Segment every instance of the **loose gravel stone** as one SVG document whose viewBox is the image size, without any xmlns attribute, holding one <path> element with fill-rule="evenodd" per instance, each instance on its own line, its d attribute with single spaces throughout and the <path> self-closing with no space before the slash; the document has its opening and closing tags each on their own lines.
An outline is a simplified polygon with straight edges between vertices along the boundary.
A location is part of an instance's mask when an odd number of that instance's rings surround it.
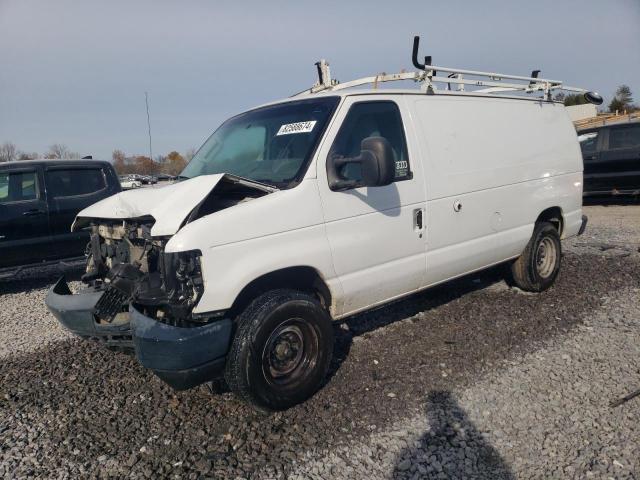
<svg viewBox="0 0 640 480">
<path fill-rule="evenodd" d="M 229 394 L 211 395 L 205 387 L 176 393 L 130 357 L 69 335 L 46 310 L 43 299 L 58 273 L 55 269 L 21 276 L 14 281 L 0 281 L 0 478 L 84 478 L 88 477 L 171 478 L 597 478 L 638 478 L 640 397 L 612 409 L 608 403 L 640 387 L 639 323 L 640 313 L 640 206 L 586 207 L 591 222 L 585 235 L 562 243 L 565 253 L 561 275 L 555 287 L 540 295 L 526 294 L 505 284 L 500 267 L 461 279 L 336 325 L 336 351 L 327 385 L 311 400 L 288 411 L 266 416 L 255 412 Z M 66 272 L 76 282 L 80 272 Z"/>
</svg>

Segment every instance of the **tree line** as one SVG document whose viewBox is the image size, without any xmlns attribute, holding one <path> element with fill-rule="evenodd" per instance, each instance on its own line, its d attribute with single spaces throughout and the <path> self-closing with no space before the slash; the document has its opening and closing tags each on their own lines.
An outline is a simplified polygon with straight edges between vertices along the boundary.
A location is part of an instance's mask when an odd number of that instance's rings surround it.
<svg viewBox="0 0 640 480">
<path fill-rule="evenodd" d="M 112 162 L 116 171 L 119 175 L 134 174 L 154 175 L 162 173 L 172 175 L 178 175 L 195 154 L 195 149 L 190 148 L 183 154 L 176 151 L 172 151 L 165 155 L 158 155 L 153 160 L 147 156 L 139 155 L 128 156 L 121 150 L 117 149 L 112 152 Z M 81 159 L 80 154 L 73 151 L 63 144 L 54 144 L 42 155 L 36 152 L 26 152 L 18 149 L 16 145 L 7 141 L 0 145 L 0 162 L 4 162 L 20 160 L 33 160 L 41 158 L 48 159 Z"/>
<path fill-rule="evenodd" d="M 7 141 L 0 145 L 0 162 L 3 162 L 19 160 L 29 160 L 41 158 L 50 159 L 80 159 L 80 154 L 72 151 L 64 144 L 54 144 L 49 147 L 48 151 L 41 155 L 37 152 L 26 152 L 18 149 L 15 144 Z"/>
<path fill-rule="evenodd" d="M 138 174 L 151 175 L 162 173 L 170 175 L 178 175 L 195 154 L 195 149 L 191 148 L 183 155 L 176 151 L 172 151 L 165 155 L 156 156 L 154 160 L 147 156 L 140 155 L 129 157 L 121 150 L 114 150 L 112 154 L 112 162 L 117 173 L 121 175 L 136 173 Z"/>
<path fill-rule="evenodd" d="M 608 106 L 608 111 L 611 113 L 617 113 L 621 114 L 633 112 L 639 110 L 640 107 L 634 104 L 631 90 L 629 86 L 623 84 L 618 87 L 614 96 Z M 582 94 L 570 94 L 566 95 L 562 92 L 555 95 L 554 100 L 563 102 L 565 106 L 571 106 L 584 104 L 588 103 Z"/>
</svg>

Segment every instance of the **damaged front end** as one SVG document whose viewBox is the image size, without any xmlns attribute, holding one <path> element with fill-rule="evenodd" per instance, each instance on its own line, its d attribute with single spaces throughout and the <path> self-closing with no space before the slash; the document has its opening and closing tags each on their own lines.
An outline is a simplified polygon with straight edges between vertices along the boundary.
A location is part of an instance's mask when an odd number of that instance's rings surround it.
<svg viewBox="0 0 640 480">
<path fill-rule="evenodd" d="M 192 315 L 192 310 L 202 295 L 204 284 L 200 262 L 201 252 L 197 250 L 169 253 L 164 251 L 168 238 L 153 238 L 150 234 L 154 219 L 144 217 L 122 221 L 102 221 L 91 223 L 91 239 L 87 249 L 87 269 L 81 280 L 88 286 L 76 295 L 72 295 L 64 279 L 60 280 L 49 293 L 46 301 L 49 308 L 65 327 L 79 335 L 100 340 L 106 344 L 134 350 L 139 362 L 176 389 L 186 389 L 217 377 L 221 374 L 231 339 L 232 321 L 218 316 Z"/>
<path fill-rule="evenodd" d="M 232 321 L 220 313 L 192 314 L 205 289 L 200 250 L 165 252 L 168 242 L 183 226 L 222 210 L 273 193 L 276 188 L 228 174 L 216 174 L 196 177 L 164 187 L 126 191 L 101 201 L 80 212 L 71 229 L 90 229 L 90 241 L 86 249 L 87 269 L 81 280 L 87 287 L 73 295 L 64 279 L 60 279 L 47 295 L 46 304 L 62 325 L 76 334 L 100 340 L 108 345 L 134 350 L 139 361 L 176 389 L 189 388 L 218 376 L 224 366 L 232 335 Z"/>
<path fill-rule="evenodd" d="M 121 311 L 128 311 L 129 305 L 134 305 L 155 320 L 174 326 L 187 327 L 202 325 L 207 319 L 200 319 L 194 322 L 190 314 L 203 292 L 203 281 L 200 263 L 201 252 L 196 250 L 176 253 L 165 253 L 164 249 L 168 238 L 151 238 L 153 219 L 142 218 L 124 221 L 103 222 L 91 226 L 91 240 L 89 244 L 87 271 L 81 279 L 94 288 L 102 288 L 104 292 L 94 309 L 95 316 L 109 324 Z"/>
</svg>

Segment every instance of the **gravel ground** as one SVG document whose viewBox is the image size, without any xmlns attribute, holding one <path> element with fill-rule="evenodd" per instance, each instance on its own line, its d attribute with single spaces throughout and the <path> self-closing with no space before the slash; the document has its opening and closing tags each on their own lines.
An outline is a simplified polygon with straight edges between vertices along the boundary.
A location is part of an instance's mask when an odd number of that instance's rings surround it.
<svg viewBox="0 0 640 480">
<path fill-rule="evenodd" d="M 336 359 L 326 386 L 306 404 L 267 417 L 256 413 L 229 394 L 211 395 L 205 387 L 175 393 L 125 354 L 111 352 L 65 333 L 44 308 L 43 297 L 58 272 L 50 268 L 0 285 L 0 478 L 76 478 L 80 477 L 265 478 L 636 478 L 640 477 L 639 397 L 613 409 L 608 402 L 640 388 L 640 205 L 587 206 L 590 223 L 586 235 L 563 243 L 565 250 L 561 277 L 550 291 L 534 296 L 509 287 L 502 279 L 500 268 L 468 277 L 386 307 L 354 317 L 336 327 Z M 78 271 L 66 273 L 77 280 Z"/>
</svg>

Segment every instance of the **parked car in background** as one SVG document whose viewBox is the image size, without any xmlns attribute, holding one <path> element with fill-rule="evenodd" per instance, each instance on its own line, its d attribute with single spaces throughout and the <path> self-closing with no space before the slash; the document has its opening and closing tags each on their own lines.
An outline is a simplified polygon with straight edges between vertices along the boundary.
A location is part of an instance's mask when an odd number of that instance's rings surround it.
<svg viewBox="0 0 640 480">
<path fill-rule="evenodd" d="M 0 268 L 20 266 L 48 261 L 81 256 L 84 252 L 89 238 L 88 233 L 81 231 L 71 232 L 71 225 L 78 212 L 96 202 L 121 191 L 120 183 L 110 162 L 84 159 L 80 160 L 40 160 L 8 162 L 0 164 Z"/>
<path fill-rule="evenodd" d="M 139 181 L 134 179 L 129 176 L 120 176 L 119 179 L 121 187 L 126 190 L 129 189 L 138 188 L 142 186 L 142 183 Z"/>
<path fill-rule="evenodd" d="M 153 175 L 143 175 L 141 178 L 142 183 L 146 185 L 149 185 L 156 184 L 158 181 L 157 177 Z"/>
<path fill-rule="evenodd" d="M 174 181 L 176 177 L 172 175 L 166 174 L 160 174 L 158 175 L 157 176 L 157 181 L 160 182 L 165 182 Z"/>
<path fill-rule="evenodd" d="M 608 195 L 612 194 L 633 195 L 640 195 L 640 122 L 614 124 L 578 131 L 578 138 L 580 143 L 584 164 L 584 195 Z"/>
</svg>

